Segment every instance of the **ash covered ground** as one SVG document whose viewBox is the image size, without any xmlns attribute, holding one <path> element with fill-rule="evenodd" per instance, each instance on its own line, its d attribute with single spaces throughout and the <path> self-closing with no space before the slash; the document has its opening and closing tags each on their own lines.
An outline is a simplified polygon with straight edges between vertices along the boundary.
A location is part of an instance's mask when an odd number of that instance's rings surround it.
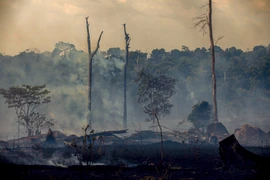
<svg viewBox="0 0 270 180">
<path fill-rule="evenodd" d="M 224 162 L 220 156 L 219 143 L 222 139 L 214 141 L 205 135 L 194 132 L 164 132 L 163 136 L 164 140 L 164 158 L 161 162 L 161 155 L 160 132 L 148 131 L 131 132 L 123 130 L 124 131 L 110 131 L 90 134 L 85 143 L 83 139 L 87 136 L 66 135 L 59 131 L 52 131 L 56 142 L 47 142 L 48 133 L 37 136 L 20 138 L 1 142 L 1 165 L 7 175 L 13 178 L 20 179 L 36 179 L 40 177 L 43 179 L 259 179 L 269 177 L 269 166 L 261 167 L 253 166 L 249 167 L 241 166 L 234 164 L 228 167 L 224 167 Z M 266 157 L 270 157 L 270 147 L 266 146 L 243 146 L 249 151 L 259 156 Z"/>
</svg>

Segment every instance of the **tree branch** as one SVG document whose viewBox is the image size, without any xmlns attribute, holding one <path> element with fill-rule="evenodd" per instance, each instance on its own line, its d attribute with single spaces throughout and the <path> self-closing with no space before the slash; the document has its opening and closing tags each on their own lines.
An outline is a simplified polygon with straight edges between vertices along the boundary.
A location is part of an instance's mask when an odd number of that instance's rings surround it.
<svg viewBox="0 0 270 180">
<path fill-rule="evenodd" d="M 216 41 L 215 39 L 215 45 L 217 45 L 218 41 L 222 39 L 224 36 L 223 34 L 223 36 L 219 36 L 217 39 Z"/>
<path fill-rule="evenodd" d="M 202 9 L 208 6 L 209 4 L 210 3 L 206 3 L 199 8 Z"/>
<path fill-rule="evenodd" d="M 33 110 L 39 106 L 39 104 L 38 104 L 34 106 L 33 107 L 30 112 L 30 115 L 33 111 Z"/>
<path fill-rule="evenodd" d="M 131 48 L 129 46 L 131 39 L 129 36 L 129 34 L 127 34 L 126 29 L 126 24 L 123 24 L 124 28 L 124 31 L 126 43 L 128 48 Z"/>
<path fill-rule="evenodd" d="M 98 40 L 96 49 L 94 51 L 91 55 L 91 59 L 93 59 L 93 58 L 100 47 L 100 43 L 99 45 L 103 32 L 103 30 L 100 35 Z"/>
<path fill-rule="evenodd" d="M 194 18 L 193 17 L 193 21 L 195 21 L 194 28 L 197 29 L 195 28 L 199 27 L 199 32 L 200 30 L 203 34 L 204 36 L 207 32 L 207 30 L 206 29 L 209 24 L 209 20 L 207 14 L 205 13 L 201 15 Z"/>
</svg>

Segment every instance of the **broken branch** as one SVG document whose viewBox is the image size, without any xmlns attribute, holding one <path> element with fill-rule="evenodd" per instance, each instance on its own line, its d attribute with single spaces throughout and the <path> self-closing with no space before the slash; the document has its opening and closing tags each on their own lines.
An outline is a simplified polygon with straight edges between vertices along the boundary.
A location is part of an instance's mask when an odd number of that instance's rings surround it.
<svg viewBox="0 0 270 180">
<path fill-rule="evenodd" d="M 215 42 L 215 45 L 217 45 L 218 41 L 222 39 L 224 36 L 223 34 L 223 36 L 219 36 Z"/>
<path fill-rule="evenodd" d="M 100 47 L 100 43 L 99 45 L 103 32 L 103 30 L 100 35 L 98 40 L 96 49 L 94 51 L 91 55 L 91 58 L 92 60 L 94 56 Z"/>
</svg>

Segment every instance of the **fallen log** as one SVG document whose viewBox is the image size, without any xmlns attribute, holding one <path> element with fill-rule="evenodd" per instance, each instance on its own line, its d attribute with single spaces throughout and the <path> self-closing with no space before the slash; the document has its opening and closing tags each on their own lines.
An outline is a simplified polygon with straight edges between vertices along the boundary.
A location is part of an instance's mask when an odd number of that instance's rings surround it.
<svg viewBox="0 0 270 180">
<path fill-rule="evenodd" d="M 241 169 L 250 168 L 270 168 L 270 157 L 266 156 L 261 156 L 253 153 L 249 151 L 242 146 L 241 146 L 237 140 L 234 135 L 232 135 L 219 142 L 220 147 L 219 148 L 219 153 L 222 160 L 226 168 L 233 166 Z"/>
<path fill-rule="evenodd" d="M 128 129 L 123 129 L 125 130 L 119 130 L 105 131 L 91 134 L 90 136 L 113 136 L 115 134 L 121 134 L 126 133 Z"/>
</svg>

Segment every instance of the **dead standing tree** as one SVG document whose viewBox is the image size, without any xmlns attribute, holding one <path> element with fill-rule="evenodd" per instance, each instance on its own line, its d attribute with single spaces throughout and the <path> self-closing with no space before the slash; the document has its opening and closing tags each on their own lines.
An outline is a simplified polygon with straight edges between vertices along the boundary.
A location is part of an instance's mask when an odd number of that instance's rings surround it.
<svg viewBox="0 0 270 180">
<path fill-rule="evenodd" d="M 96 48 L 93 53 L 91 50 L 91 41 L 90 37 L 89 26 L 88 19 L 89 17 L 84 18 L 86 19 L 87 38 L 88 47 L 89 61 L 89 65 L 88 86 L 89 87 L 88 92 L 88 117 L 87 115 L 90 129 L 92 129 L 92 107 L 91 103 L 92 97 L 92 62 L 94 57 L 98 50 L 100 46 L 99 44 L 103 33 L 103 30 L 100 34 L 97 44 Z"/>
<path fill-rule="evenodd" d="M 129 46 L 131 38 L 130 38 L 128 33 L 127 35 L 126 28 L 126 24 L 123 24 L 124 28 L 125 40 L 126 45 L 125 49 L 126 53 L 126 59 L 124 67 L 124 104 L 123 121 L 123 128 L 127 128 L 127 110 L 126 95 L 127 87 L 126 89 L 127 73 L 127 69 L 129 53 L 129 48 L 130 48 Z"/>
<path fill-rule="evenodd" d="M 208 6 L 209 10 L 208 15 L 205 13 L 202 15 L 194 18 L 195 22 L 195 28 L 200 27 L 200 31 L 202 31 L 204 36 L 206 33 L 206 29 L 208 25 L 209 32 L 209 36 L 211 48 L 211 52 L 212 66 L 211 71 L 212 69 L 212 89 L 213 109 L 213 123 L 210 123 L 207 128 L 207 131 L 209 134 L 221 136 L 226 136 L 227 133 L 224 134 L 223 131 L 228 132 L 226 128 L 222 123 L 218 121 L 218 112 L 216 96 L 216 91 L 217 93 L 216 87 L 216 83 L 215 64 L 215 44 L 218 44 L 216 43 L 224 37 L 222 36 L 218 37 L 214 44 L 213 32 L 212 15 L 212 0 L 208 0 L 210 2 L 202 7 Z"/>
<path fill-rule="evenodd" d="M 209 9 L 208 15 L 205 13 L 200 16 L 195 17 L 193 20 L 195 20 L 195 28 L 197 28 L 198 26 L 203 33 L 204 36 L 206 33 L 206 29 L 208 25 L 209 32 L 209 36 L 211 48 L 212 69 L 212 92 L 213 106 L 214 116 L 213 118 L 214 122 L 218 122 L 218 113 L 216 95 L 216 83 L 215 64 L 215 47 L 213 35 L 212 18 L 212 0 L 209 0 L 209 3 L 202 7 L 204 7 L 208 5 Z M 217 43 L 222 37 L 219 37 L 217 41 L 215 42 Z"/>
</svg>

